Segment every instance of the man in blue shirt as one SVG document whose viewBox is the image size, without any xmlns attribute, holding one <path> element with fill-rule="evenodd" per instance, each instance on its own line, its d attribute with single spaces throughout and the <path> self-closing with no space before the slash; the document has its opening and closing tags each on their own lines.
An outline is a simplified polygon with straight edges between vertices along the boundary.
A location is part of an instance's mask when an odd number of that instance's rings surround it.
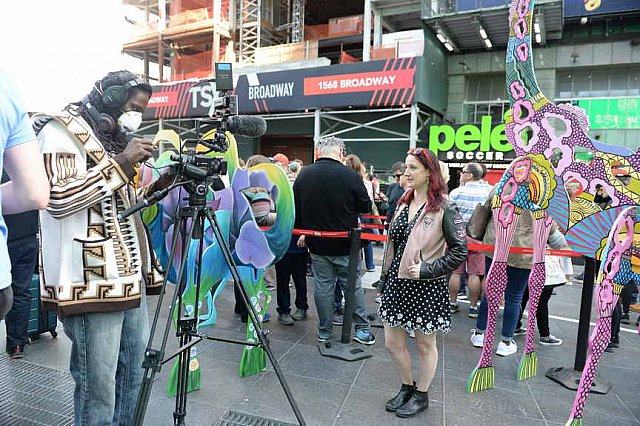
<svg viewBox="0 0 640 426">
<path fill-rule="evenodd" d="M 0 185 L 0 319 L 4 318 L 11 306 L 12 301 L 11 280 L 11 265 L 7 247 L 7 229 L 2 214 L 13 214 L 29 210 L 46 208 L 49 197 L 49 188 L 43 162 L 29 118 L 18 98 L 13 85 L 6 75 L 0 69 L 0 170 L 4 168 L 11 181 Z"/>
<path fill-rule="evenodd" d="M 484 173 L 482 166 L 477 163 L 468 163 L 462 170 L 460 177 L 460 186 L 452 191 L 449 196 L 451 201 L 456 202 L 465 225 L 469 220 L 477 205 L 485 202 L 492 188 L 489 184 L 482 180 Z M 477 303 L 481 295 L 482 287 L 482 280 L 485 268 L 485 260 L 482 252 L 472 250 L 468 250 L 467 259 L 452 273 L 449 284 L 450 300 L 450 309 L 452 313 L 458 312 L 457 298 L 460 287 L 461 275 L 466 272 L 468 276 L 469 296 L 470 303 L 469 318 L 478 318 Z M 467 237 L 468 243 L 475 244 L 480 243 Z"/>
</svg>

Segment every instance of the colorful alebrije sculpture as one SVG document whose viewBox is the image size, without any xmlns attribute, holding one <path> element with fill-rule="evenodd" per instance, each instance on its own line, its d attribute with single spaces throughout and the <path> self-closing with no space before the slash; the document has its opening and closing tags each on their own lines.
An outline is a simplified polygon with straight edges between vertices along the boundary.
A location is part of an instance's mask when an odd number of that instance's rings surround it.
<svg viewBox="0 0 640 426">
<path fill-rule="evenodd" d="M 640 203 L 640 155 L 624 147 L 604 144 L 588 136 L 588 118 L 581 108 L 567 104 L 555 105 L 541 93 L 535 77 L 531 44 L 534 0 L 513 0 L 509 15 L 510 34 L 506 55 L 507 90 L 511 107 L 506 116 L 506 135 L 519 157 L 513 161 L 497 186 L 492 202 L 496 241 L 492 264 L 487 276 L 486 294 L 488 303 L 488 321 L 481 358 L 468 380 L 467 391 L 474 392 L 491 388 L 495 383 L 495 372 L 492 363 L 492 351 L 499 305 L 507 284 L 506 261 L 520 215 L 525 211 L 532 212 L 534 228 L 533 264 L 529 278 L 529 315 L 524 355 L 518 368 L 517 379 L 524 380 L 537 374 L 537 358 L 533 344 L 536 312 L 545 277 L 544 252 L 553 219 L 566 234 L 567 240 L 574 251 L 590 257 L 606 258 L 607 230 L 620 227 L 619 215 Z M 625 256 L 623 262 L 609 262 L 608 276 L 615 276 L 615 285 L 606 282 L 604 274 L 600 274 L 597 281 L 599 316 L 597 325 L 590 340 L 589 355 L 569 424 L 580 424 L 585 401 L 602 351 L 601 342 L 608 342 L 610 337 L 611 312 L 621 290 L 629 281 L 632 265 L 638 265 L 638 246 L 633 238 L 626 238 L 630 246 L 614 251 Z M 591 204 L 597 185 L 602 185 L 613 200 L 611 207 L 601 212 Z M 585 191 L 577 200 L 570 204 L 564 185 L 569 180 L 578 182 Z M 630 180 L 624 184 L 613 175 L 612 166 L 627 168 Z M 585 0 L 586 10 L 593 10 L 600 6 L 599 0 Z M 610 243 L 618 247 L 623 242 L 615 240 Z M 633 233 L 633 225 L 626 230 Z"/>
<path fill-rule="evenodd" d="M 214 154 L 227 159 L 230 187 L 209 195 L 207 205 L 213 209 L 231 253 L 235 260 L 251 303 L 261 321 L 265 315 L 271 296 L 264 284 L 263 278 L 265 269 L 276 262 L 286 253 L 292 233 L 295 214 L 292 189 L 284 170 L 273 164 L 260 164 L 246 170 L 239 167 L 237 148 L 234 136 L 228 133 L 229 149 L 223 154 Z M 196 265 L 198 244 L 191 244 L 187 260 L 186 288 L 183 293 L 183 308 L 188 312 L 193 312 L 195 304 L 199 303 L 199 326 L 216 323 L 215 301 L 231 275 L 208 223 L 205 223 L 202 265 Z M 143 211 L 143 218 L 151 234 L 152 245 L 158 259 L 168 272 L 171 281 L 175 282 L 182 247 L 179 248 L 172 266 L 168 264 L 173 228 L 174 213 L 179 203 L 184 204 L 185 191 L 176 187 L 165 199 Z M 241 191 L 250 187 L 266 188 L 274 198 L 277 213 L 275 224 L 266 230 L 261 230 L 257 225 L 248 201 Z M 240 376 L 244 377 L 266 370 L 266 356 L 262 347 L 246 346 L 240 361 Z M 140 185 L 145 185 L 159 176 L 163 167 L 171 163 L 169 157 L 173 152 L 164 152 L 154 163 L 152 167 L 143 166 L 140 172 Z M 190 374 L 188 391 L 199 389 L 200 370 L 194 346 L 190 354 Z M 168 395 L 176 395 L 177 364 L 175 364 L 169 378 Z M 250 320 L 247 325 L 246 338 L 248 342 L 258 342 L 258 337 L 255 328 Z M 195 300 L 196 273 L 202 270 L 199 302 Z M 202 137 L 206 140 L 214 136 L 213 130 Z M 177 310 L 174 310 L 174 322 L 177 318 Z"/>
</svg>

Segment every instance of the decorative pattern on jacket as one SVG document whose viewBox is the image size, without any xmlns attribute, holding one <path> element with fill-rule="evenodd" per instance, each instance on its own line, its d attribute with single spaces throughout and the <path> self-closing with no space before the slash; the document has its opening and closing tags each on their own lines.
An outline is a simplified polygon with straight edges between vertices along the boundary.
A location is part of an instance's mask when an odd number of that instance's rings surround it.
<svg viewBox="0 0 640 426">
<path fill-rule="evenodd" d="M 41 297 L 46 309 L 58 311 L 59 315 L 71 315 L 92 312 L 120 311 L 137 307 L 144 292 L 140 284 L 146 281 L 148 294 L 161 286 L 161 279 L 147 241 L 144 226 L 138 217 L 132 215 L 123 221 L 117 221 L 117 215 L 132 204 L 138 196 L 130 182 L 134 172 L 132 166 L 108 154 L 85 121 L 71 112 L 54 115 L 36 115 L 33 119 L 51 188 L 50 200 L 47 209 L 40 212 L 41 230 L 40 275 Z"/>
</svg>

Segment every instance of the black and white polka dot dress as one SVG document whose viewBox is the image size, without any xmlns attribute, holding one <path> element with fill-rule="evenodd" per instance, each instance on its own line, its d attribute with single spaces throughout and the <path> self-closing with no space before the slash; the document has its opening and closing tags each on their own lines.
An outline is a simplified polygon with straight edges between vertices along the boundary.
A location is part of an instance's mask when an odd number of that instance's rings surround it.
<svg viewBox="0 0 640 426">
<path fill-rule="evenodd" d="M 426 334 L 431 334 L 439 330 L 448 333 L 451 329 L 451 315 L 449 309 L 448 283 L 445 276 L 432 280 L 414 280 L 398 278 L 399 265 L 411 230 L 424 207 L 422 205 L 410 224 L 408 220 L 408 208 L 404 209 L 392 224 L 388 235 L 393 241 L 395 249 L 394 257 L 388 273 L 388 281 L 383 293 L 378 311 L 378 315 L 383 322 L 393 327 L 400 327 L 407 331 L 418 330 Z"/>
</svg>

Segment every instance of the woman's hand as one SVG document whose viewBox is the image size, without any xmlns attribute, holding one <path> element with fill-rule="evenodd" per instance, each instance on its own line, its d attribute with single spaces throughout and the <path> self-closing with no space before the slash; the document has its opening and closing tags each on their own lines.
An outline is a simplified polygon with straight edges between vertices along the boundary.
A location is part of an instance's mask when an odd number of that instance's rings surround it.
<svg viewBox="0 0 640 426">
<path fill-rule="evenodd" d="M 411 279 L 418 280 L 420 277 L 420 271 L 421 263 L 417 263 L 408 267 L 408 271 L 411 278 Z"/>
</svg>

